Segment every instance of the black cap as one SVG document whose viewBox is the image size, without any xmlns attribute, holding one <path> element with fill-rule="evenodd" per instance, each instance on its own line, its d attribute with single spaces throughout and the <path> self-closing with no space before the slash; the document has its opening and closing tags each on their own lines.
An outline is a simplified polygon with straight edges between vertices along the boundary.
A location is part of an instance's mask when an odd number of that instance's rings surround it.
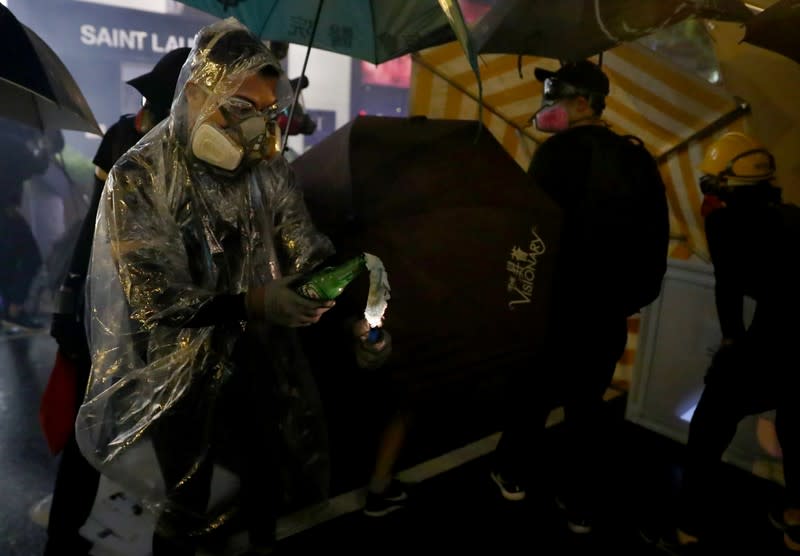
<svg viewBox="0 0 800 556">
<path fill-rule="evenodd" d="M 167 52 L 156 64 L 150 72 L 132 79 L 126 82 L 141 93 L 145 98 L 156 106 L 168 108 L 172 101 L 181 69 L 191 51 L 187 46 Z"/>
<path fill-rule="evenodd" d="M 568 62 L 556 71 L 552 71 L 542 68 L 538 68 L 534 71 L 536 79 L 543 82 L 548 78 L 555 78 L 585 92 L 600 94 L 604 96 L 608 95 L 610 90 L 609 81 L 607 77 L 599 66 L 588 60 L 584 60 L 576 62 Z"/>
</svg>

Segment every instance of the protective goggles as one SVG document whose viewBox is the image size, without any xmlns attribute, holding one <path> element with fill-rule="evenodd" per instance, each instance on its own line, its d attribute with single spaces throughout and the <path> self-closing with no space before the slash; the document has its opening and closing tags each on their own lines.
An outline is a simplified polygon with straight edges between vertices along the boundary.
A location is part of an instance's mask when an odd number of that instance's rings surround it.
<svg viewBox="0 0 800 556">
<path fill-rule="evenodd" d="M 595 94 L 588 90 L 576 87 L 566 82 L 555 77 L 549 77 L 544 80 L 543 85 L 543 100 L 546 102 L 554 102 L 561 99 L 579 96 L 584 96 L 588 97 Z"/>
<path fill-rule="evenodd" d="M 774 156 L 768 151 L 762 148 L 758 148 L 743 152 L 732 158 L 723 171 L 718 175 L 721 177 L 735 177 L 751 179 L 765 179 L 773 176 L 776 170 L 776 166 Z M 760 173 L 749 175 L 737 174 L 735 170 L 736 163 L 746 157 L 756 155 L 763 155 L 766 159 L 766 165 L 762 164 L 756 164 L 754 168 L 764 171 Z"/>
<path fill-rule="evenodd" d="M 285 111 L 285 108 L 281 108 L 279 104 L 276 103 L 262 110 L 258 110 L 253 103 L 245 99 L 238 97 L 230 97 L 220 106 L 220 110 L 226 118 L 233 120 L 235 122 L 240 122 L 255 117 L 260 117 L 267 121 L 275 121 L 281 113 Z"/>
</svg>

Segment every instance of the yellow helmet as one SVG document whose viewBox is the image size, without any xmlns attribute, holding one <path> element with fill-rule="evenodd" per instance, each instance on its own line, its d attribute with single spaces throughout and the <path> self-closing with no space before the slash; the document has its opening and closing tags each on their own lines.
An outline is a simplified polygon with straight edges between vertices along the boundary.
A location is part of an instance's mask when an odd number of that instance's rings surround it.
<svg viewBox="0 0 800 556">
<path fill-rule="evenodd" d="M 756 182 L 770 180 L 774 177 L 776 168 L 773 155 L 763 147 L 760 143 L 750 136 L 740 132 L 727 132 L 710 145 L 700 166 L 700 170 L 707 175 L 715 176 L 726 181 L 732 179 L 742 182 Z"/>
</svg>

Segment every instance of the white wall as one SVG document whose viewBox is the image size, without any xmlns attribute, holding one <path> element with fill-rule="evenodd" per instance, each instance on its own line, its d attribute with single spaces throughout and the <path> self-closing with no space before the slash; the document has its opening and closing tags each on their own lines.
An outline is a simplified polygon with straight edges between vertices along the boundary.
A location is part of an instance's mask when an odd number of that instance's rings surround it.
<svg viewBox="0 0 800 556">
<path fill-rule="evenodd" d="M 309 80 L 309 87 L 302 92 L 302 99 L 307 109 L 324 110 L 333 110 L 336 114 L 335 128 L 338 128 L 350 121 L 350 106 L 352 57 L 312 48 L 306 70 L 306 75 Z M 288 75 L 291 79 L 300 76 L 308 47 L 292 44 L 289 49 L 288 60 Z M 302 137 L 295 136 L 290 138 L 288 143 L 290 147 L 299 153 L 303 152 L 303 141 Z"/>
</svg>

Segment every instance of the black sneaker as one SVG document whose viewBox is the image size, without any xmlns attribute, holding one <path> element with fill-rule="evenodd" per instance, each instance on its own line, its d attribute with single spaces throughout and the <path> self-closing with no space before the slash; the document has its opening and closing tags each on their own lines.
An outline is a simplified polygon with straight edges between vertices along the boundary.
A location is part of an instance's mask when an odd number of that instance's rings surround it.
<svg viewBox="0 0 800 556">
<path fill-rule="evenodd" d="M 677 532 L 674 528 L 670 528 L 669 532 L 659 531 L 655 529 L 640 529 L 640 537 L 647 543 L 653 546 L 660 551 L 671 556 L 698 556 L 705 554 L 704 549 L 704 545 L 699 542 L 694 542 L 682 544 L 678 541 Z"/>
<path fill-rule="evenodd" d="M 768 511 L 768 519 L 772 526 L 783 533 L 790 540 L 795 543 L 800 544 L 800 525 L 787 523 L 784 518 L 785 505 L 780 504 L 773 504 Z M 786 551 L 788 553 L 792 553 L 790 549 L 787 546 Z"/>
<path fill-rule="evenodd" d="M 560 510 L 566 514 L 568 528 L 572 533 L 582 535 L 591 533 L 592 529 L 592 520 L 590 515 L 586 512 L 581 512 L 567 505 L 562 498 L 557 496 L 555 499 L 555 504 Z"/>
<path fill-rule="evenodd" d="M 800 544 L 800 525 L 795 525 L 785 524 L 783 531 L 785 536 L 795 544 Z M 796 554 L 799 552 L 796 550 L 791 551 Z"/>
<path fill-rule="evenodd" d="M 769 508 L 768 513 L 768 517 L 769 521 L 773 527 L 781 531 L 786 531 L 787 525 L 784 519 L 784 506 L 780 505 L 774 505 Z"/>
<path fill-rule="evenodd" d="M 405 484 L 394 479 L 387 489 L 382 493 L 378 493 L 368 492 L 367 494 L 365 506 L 363 510 L 364 515 L 371 517 L 381 517 L 393 512 L 404 508 L 408 499 L 408 495 Z"/>
<path fill-rule="evenodd" d="M 493 481 L 498 487 L 504 499 L 511 501 L 521 501 L 525 499 L 526 495 L 524 488 L 514 481 L 510 481 L 502 477 L 499 472 L 491 471 L 490 476 Z"/>
</svg>

